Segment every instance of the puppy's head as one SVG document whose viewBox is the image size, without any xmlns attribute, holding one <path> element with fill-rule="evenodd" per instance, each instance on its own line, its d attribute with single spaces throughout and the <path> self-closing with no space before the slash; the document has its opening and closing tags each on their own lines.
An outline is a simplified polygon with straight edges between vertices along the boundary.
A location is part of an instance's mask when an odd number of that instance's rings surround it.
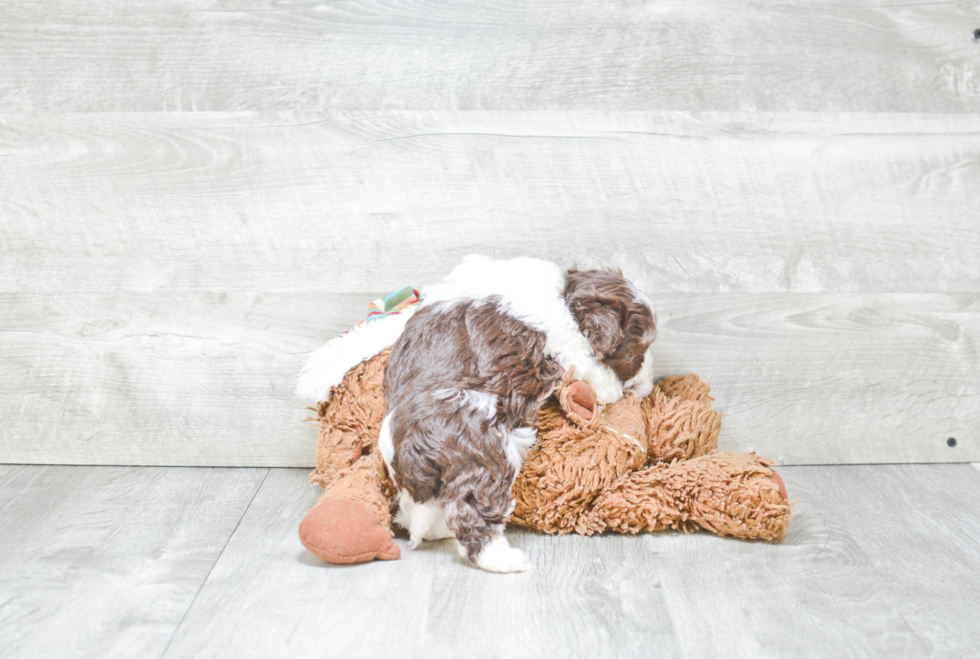
<svg viewBox="0 0 980 659">
<path fill-rule="evenodd" d="M 583 334 L 591 345 L 597 360 L 612 370 L 628 391 L 639 397 L 647 396 L 653 389 L 652 359 L 649 348 L 656 336 L 657 320 L 649 300 L 618 272 L 599 270 L 582 271 L 571 269 L 566 273 L 563 294 L 565 302 Z"/>
</svg>

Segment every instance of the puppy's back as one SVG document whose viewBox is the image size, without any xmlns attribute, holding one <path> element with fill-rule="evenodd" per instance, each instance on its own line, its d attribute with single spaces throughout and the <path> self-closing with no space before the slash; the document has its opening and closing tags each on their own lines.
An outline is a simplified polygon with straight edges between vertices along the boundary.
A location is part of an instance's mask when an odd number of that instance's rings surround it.
<svg viewBox="0 0 980 659">
<path fill-rule="evenodd" d="M 545 355 L 545 335 L 500 310 L 499 300 L 492 297 L 484 300 L 466 300 L 423 307 L 414 315 L 393 347 L 385 373 L 385 390 L 394 455 L 391 463 L 399 486 L 408 490 L 415 502 L 456 498 L 451 489 L 480 471 L 507 482 L 507 489 L 517 471 L 507 455 L 507 435 L 519 428 L 536 426 L 538 407 L 559 382 L 562 372 L 557 362 Z"/>
</svg>

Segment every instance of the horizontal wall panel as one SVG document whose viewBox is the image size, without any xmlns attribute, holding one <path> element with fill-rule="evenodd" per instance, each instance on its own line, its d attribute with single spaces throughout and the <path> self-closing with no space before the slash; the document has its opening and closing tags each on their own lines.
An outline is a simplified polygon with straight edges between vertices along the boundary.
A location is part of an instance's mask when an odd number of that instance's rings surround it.
<svg viewBox="0 0 980 659">
<path fill-rule="evenodd" d="M 316 431 L 300 421 L 309 414 L 293 392 L 297 372 L 306 355 L 363 315 L 372 294 L 341 294 L 333 292 L 257 293 L 162 292 L 149 294 L 113 291 L 96 294 L 5 294 L 0 297 L 0 419 L 0 462 L 95 464 L 302 466 L 313 463 Z M 717 407 L 724 415 L 720 449 L 758 452 L 787 464 L 980 461 L 980 380 L 980 296 L 973 294 L 668 294 L 653 294 L 662 324 L 655 347 L 657 375 L 696 372 L 712 384 Z"/>
<path fill-rule="evenodd" d="M 59 2 L 6 3 L 0 30 L 0 100 L 9 111 L 63 111 L 431 110 L 674 110 L 771 111 L 978 112 L 980 99 L 973 34 L 980 17 L 975 3 L 804 2 L 756 3 L 740 0 L 632 2 L 591 2 L 587 0 L 393 2 L 386 0 L 282 3 L 276 0 L 179 0 L 109 3 L 63 0 Z"/>
<path fill-rule="evenodd" d="M 436 112 L 324 116 L 316 113 L 0 115 L 0 250 L 0 292 L 89 291 L 375 291 L 436 280 L 465 254 L 536 255 L 566 263 L 619 265 L 645 290 L 702 293 L 901 293 L 980 292 L 980 230 L 980 115 L 856 115 L 689 113 Z"/>
</svg>

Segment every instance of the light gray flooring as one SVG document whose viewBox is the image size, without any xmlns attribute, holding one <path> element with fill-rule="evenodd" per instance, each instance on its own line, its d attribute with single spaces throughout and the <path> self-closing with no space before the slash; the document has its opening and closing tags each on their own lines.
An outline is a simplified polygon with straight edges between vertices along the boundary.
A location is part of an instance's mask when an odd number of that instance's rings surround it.
<svg viewBox="0 0 980 659">
<path fill-rule="evenodd" d="M 296 536 L 297 523 L 319 494 L 300 469 L 274 469 L 0 466 L 0 634 L 3 657 L 520 657 L 856 657 L 971 656 L 980 642 L 980 472 L 969 464 L 791 467 L 781 468 L 791 496 L 798 499 L 789 537 L 780 543 L 743 542 L 700 533 L 556 538 L 511 530 L 512 541 L 530 555 L 534 571 L 517 575 L 490 575 L 464 564 L 447 541 L 404 552 L 400 561 L 344 567 L 327 566 L 305 552 Z"/>
</svg>

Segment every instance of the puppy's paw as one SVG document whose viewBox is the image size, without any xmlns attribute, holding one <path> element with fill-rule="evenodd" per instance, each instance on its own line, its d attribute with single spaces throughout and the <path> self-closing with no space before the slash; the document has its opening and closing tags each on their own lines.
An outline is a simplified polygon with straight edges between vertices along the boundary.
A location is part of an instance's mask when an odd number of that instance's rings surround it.
<svg viewBox="0 0 980 659">
<path fill-rule="evenodd" d="M 501 536 L 494 539 L 483 548 L 476 558 L 475 563 L 478 567 L 491 572 L 504 573 L 522 572 L 530 569 L 531 565 L 524 553 L 520 550 L 511 547 L 505 537 Z"/>
</svg>

